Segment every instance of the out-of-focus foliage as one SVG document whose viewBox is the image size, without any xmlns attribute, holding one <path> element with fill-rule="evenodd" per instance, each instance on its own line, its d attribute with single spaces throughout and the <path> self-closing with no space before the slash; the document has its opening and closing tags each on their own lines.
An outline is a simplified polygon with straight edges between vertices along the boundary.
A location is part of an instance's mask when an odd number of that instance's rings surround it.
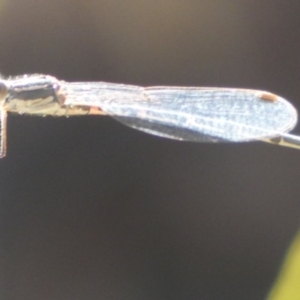
<svg viewBox="0 0 300 300">
<path fill-rule="evenodd" d="M 287 254 L 283 265 L 277 280 L 268 297 L 267 300 L 293 300 L 300 299 L 300 232 L 294 241 Z"/>
</svg>

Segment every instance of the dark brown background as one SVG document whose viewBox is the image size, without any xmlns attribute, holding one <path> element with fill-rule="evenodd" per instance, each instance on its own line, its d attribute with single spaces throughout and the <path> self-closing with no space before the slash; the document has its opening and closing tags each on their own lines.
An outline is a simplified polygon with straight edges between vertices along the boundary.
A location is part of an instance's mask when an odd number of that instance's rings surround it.
<svg viewBox="0 0 300 300">
<path fill-rule="evenodd" d="M 260 143 L 216 145 L 185 143 L 153 137 L 126 127 L 107 117 L 45 118 L 10 115 L 8 123 L 8 156 L 0 162 L 0 227 L 1 299 L 43 300 L 184 299 L 237 299 L 241 300 L 264 299 L 275 279 L 285 252 L 298 229 L 300 213 L 300 151 Z M 140 0 L 105 1 L 45 0 L 8 0 L 0 9 L 0 68 L 3 74 L 45 73 L 67 80 L 97 80 L 144 85 L 226 86 L 270 90 L 290 100 L 300 109 L 300 1 L 286 1 L 218 0 L 214 1 Z"/>
</svg>

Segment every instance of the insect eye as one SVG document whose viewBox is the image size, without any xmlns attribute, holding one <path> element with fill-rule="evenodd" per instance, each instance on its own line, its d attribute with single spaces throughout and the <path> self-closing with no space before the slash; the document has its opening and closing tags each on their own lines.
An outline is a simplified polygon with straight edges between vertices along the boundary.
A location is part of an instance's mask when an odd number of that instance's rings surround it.
<svg viewBox="0 0 300 300">
<path fill-rule="evenodd" d="M 5 100 L 5 99 L 7 96 L 8 92 L 7 85 L 5 84 L 6 83 L 0 80 L 0 102 L 1 100 Z"/>
</svg>

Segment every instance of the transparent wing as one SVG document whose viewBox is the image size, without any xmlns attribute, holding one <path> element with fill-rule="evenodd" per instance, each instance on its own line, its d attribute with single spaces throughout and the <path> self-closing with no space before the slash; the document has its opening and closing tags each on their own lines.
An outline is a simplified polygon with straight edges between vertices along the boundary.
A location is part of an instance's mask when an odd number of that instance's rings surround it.
<svg viewBox="0 0 300 300">
<path fill-rule="evenodd" d="M 151 87 L 147 88 L 117 84 L 102 83 L 72 83 L 64 85 L 68 96 L 67 104 L 97 106 L 120 122 L 136 129 L 160 136 L 183 140 L 203 142 L 240 142 L 273 138 L 291 130 L 297 122 L 297 112 L 289 102 L 278 96 L 263 91 L 223 88 Z"/>
</svg>

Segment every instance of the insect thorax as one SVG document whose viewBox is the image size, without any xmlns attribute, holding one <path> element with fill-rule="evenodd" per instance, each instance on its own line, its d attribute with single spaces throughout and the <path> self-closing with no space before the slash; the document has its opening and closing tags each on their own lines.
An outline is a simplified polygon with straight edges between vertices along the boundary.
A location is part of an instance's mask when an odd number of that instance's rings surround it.
<svg viewBox="0 0 300 300">
<path fill-rule="evenodd" d="M 47 115 L 60 116 L 88 114 L 88 108 L 64 106 L 65 96 L 60 89 L 60 82 L 54 77 L 46 75 L 26 75 L 25 76 L 9 78 L 6 82 L 8 89 L 8 95 L 5 102 L 5 106 L 8 111 L 20 114 Z"/>
</svg>

